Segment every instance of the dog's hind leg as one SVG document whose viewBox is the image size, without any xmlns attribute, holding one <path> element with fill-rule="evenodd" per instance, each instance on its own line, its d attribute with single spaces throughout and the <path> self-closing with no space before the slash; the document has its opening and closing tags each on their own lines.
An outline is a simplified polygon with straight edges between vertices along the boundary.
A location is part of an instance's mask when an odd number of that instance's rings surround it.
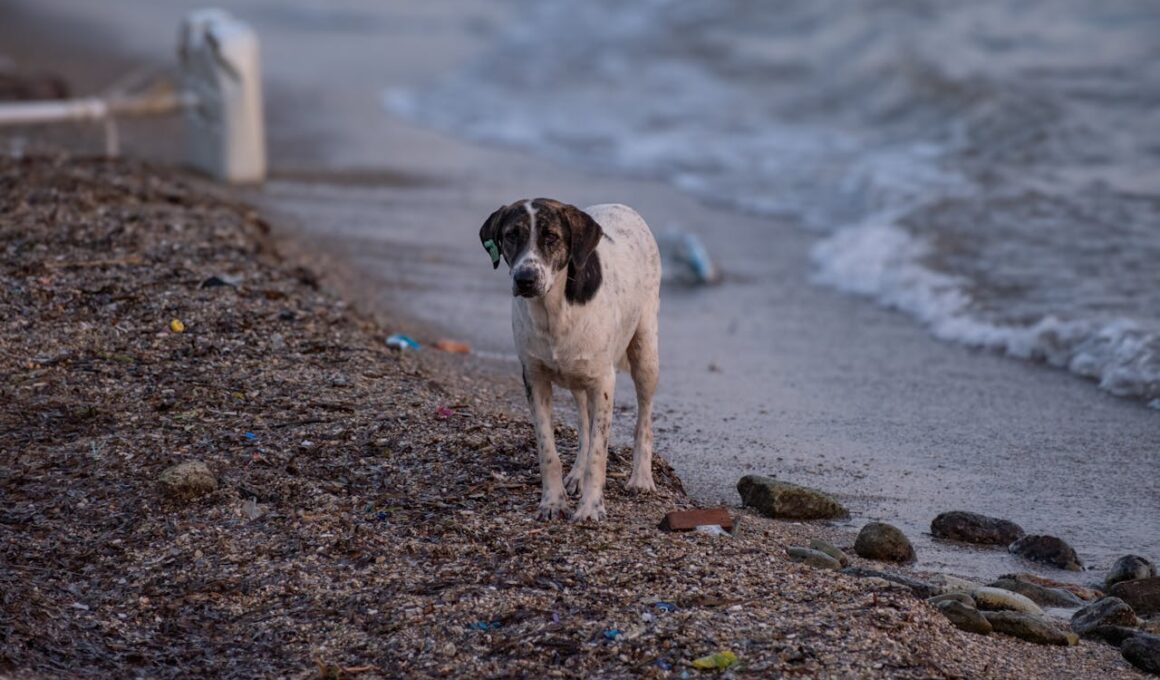
<svg viewBox="0 0 1160 680">
<path fill-rule="evenodd" d="M 590 423 L 587 396 L 583 389 L 572 390 L 578 415 L 578 437 L 579 441 L 576 458 L 574 464 L 564 480 L 565 488 L 569 494 L 579 493 L 584 471 L 587 465 L 588 445 L 590 438 Z"/>
<path fill-rule="evenodd" d="M 627 354 L 638 404 L 633 453 L 632 470 L 626 487 L 631 491 L 646 492 L 656 491 L 652 473 L 652 456 L 653 438 L 651 418 L 652 401 L 657 385 L 659 372 L 658 339 L 655 317 L 651 321 L 643 320 L 629 344 Z"/>
<path fill-rule="evenodd" d="M 580 503 L 571 520 L 578 522 L 603 520 L 606 514 L 603 498 L 607 461 L 608 445 L 611 423 L 613 398 L 615 386 L 615 372 L 610 368 L 607 374 L 597 380 L 587 393 L 590 432 L 581 487 Z"/>
<path fill-rule="evenodd" d="M 561 517 L 568 511 L 568 502 L 562 479 L 562 465 L 556 449 L 551 412 L 552 383 L 548 378 L 526 370 L 525 377 L 536 436 L 542 485 L 542 496 L 539 508 L 539 517 L 546 520 Z"/>
</svg>

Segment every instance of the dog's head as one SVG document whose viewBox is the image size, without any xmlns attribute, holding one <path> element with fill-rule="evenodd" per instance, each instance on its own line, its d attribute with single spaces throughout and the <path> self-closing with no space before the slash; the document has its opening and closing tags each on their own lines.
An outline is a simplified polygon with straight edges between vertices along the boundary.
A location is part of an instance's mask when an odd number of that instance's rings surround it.
<svg viewBox="0 0 1160 680">
<path fill-rule="evenodd" d="M 592 217 L 574 206 L 550 199 L 538 198 L 531 200 L 522 200 L 500 208 L 491 214 L 480 229 L 480 241 L 492 258 L 493 267 L 498 268 L 501 258 L 509 265 L 513 296 L 533 298 L 546 295 L 556 282 L 561 271 L 583 271 L 603 235 L 601 228 Z"/>
</svg>

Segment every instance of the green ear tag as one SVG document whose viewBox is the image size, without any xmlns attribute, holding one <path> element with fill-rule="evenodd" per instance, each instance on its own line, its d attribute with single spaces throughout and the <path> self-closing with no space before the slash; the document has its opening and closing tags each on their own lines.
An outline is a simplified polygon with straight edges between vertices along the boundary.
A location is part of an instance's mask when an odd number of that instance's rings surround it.
<svg viewBox="0 0 1160 680">
<path fill-rule="evenodd" d="M 490 255 L 493 267 L 497 267 L 501 258 L 498 248 L 494 240 L 489 239 L 483 242 L 483 245 L 487 250 Z"/>
</svg>

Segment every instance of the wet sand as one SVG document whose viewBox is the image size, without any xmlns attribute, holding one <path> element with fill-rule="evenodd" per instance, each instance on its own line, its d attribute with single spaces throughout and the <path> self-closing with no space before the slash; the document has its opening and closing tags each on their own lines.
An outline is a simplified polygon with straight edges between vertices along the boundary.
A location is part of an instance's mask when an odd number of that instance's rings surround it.
<svg viewBox="0 0 1160 680">
<path fill-rule="evenodd" d="M 936 342 L 905 317 L 809 284 L 809 236 L 788 223 L 753 218 L 699 203 L 659 183 L 596 175 L 519 153 L 466 143 L 392 119 L 378 104 L 383 89 L 425 82 L 487 47 L 508 6 L 481 8 L 462 2 L 394 4 L 389 11 L 361 1 L 309 10 L 314 5 L 238 2 L 235 11 L 255 24 L 262 36 L 268 81 L 273 178 L 251 198 L 298 227 L 301 237 L 351 262 L 350 285 L 366 303 L 406 313 L 418 335 L 441 333 L 461 337 L 493 357 L 498 380 L 509 379 L 517 408 L 506 277 L 491 270 L 475 236 L 479 225 L 495 206 L 517 198 L 546 195 L 582 205 L 618 200 L 635 206 L 656 230 L 688 227 L 700 232 L 728 275 L 723 286 L 705 289 L 667 288 L 662 295 L 662 377 L 657 407 L 657 450 L 671 461 L 692 494 L 706 501 L 737 502 L 733 484 L 746 472 L 762 472 L 835 492 L 854 512 L 853 528 L 872 519 L 893 522 L 917 539 L 919 567 L 983 578 L 1028 567 L 1003 553 L 940 545 L 925 534 L 934 515 L 948 509 L 972 510 L 1016 520 L 1030 533 L 1053 533 L 1070 541 L 1097 575 L 1040 572 L 1081 581 L 1096 577 L 1121 553 L 1160 555 L 1160 485 L 1155 470 L 1160 454 L 1160 416 L 1137 403 L 1116 399 L 1062 372 Z M 116 36 L 119 47 L 151 59 L 169 59 L 176 22 L 187 4 L 125 0 L 78 8 L 63 0 L 37 0 L 38 13 L 70 12 L 90 37 Z M 627 410 L 617 421 L 623 443 L 632 420 Z M 628 405 L 632 391 L 622 381 L 617 400 Z"/>
</svg>

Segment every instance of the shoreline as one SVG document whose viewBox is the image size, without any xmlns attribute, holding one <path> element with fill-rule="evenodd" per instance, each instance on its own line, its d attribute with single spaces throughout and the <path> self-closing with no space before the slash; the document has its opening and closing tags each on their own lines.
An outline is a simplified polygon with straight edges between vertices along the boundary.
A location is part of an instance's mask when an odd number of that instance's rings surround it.
<svg viewBox="0 0 1160 680">
<path fill-rule="evenodd" d="M 843 545 L 841 531 L 823 524 L 775 521 L 732 507 L 738 526 L 731 537 L 660 532 L 655 525 L 667 510 L 693 506 L 666 463 L 655 461 L 659 493 L 636 497 L 621 490 L 629 453 L 623 446 L 610 451 L 609 520 L 596 526 L 534 520 L 539 489 L 531 427 L 496 404 L 494 395 L 509 388 L 461 371 L 462 357 L 425 352 L 394 354 L 380 343 L 386 329 L 318 286 L 316 276 L 271 247 L 262 216 L 181 173 L 134 163 L 75 159 L 0 162 L 1 201 L 10 208 L 4 242 L 32 237 L 50 249 L 8 249 L 4 272 L 28 292 L 7 294 L 4 329 L 7 400 L 1 415 L 20 452 L 0 473 L 11 508 L 0 521 L 4 608 L 15 615 L 0 656 L 0 670 L 21 677 L 45 672 L 100 678 L 129 666 L 163 676 L 193 672 L 234 676 L 358 672 L 370 676 L 532 673 L 667 677 L 689 669 L 693 659 L 725 649 L 738 656 L 737 673 L 887 674 L 893 677 L 1138 677 L 1108 644 L 1085 641 L 1070 647 L 1043 647 L 996 635 L 961 633 L 904 585 L 795 564 L 785 550 L 819 537 Z M 172 482 L 174 465 L 203 462 L 214 483 Z M 567 428 L 560 438 L 566 457 L 576 442 Z M 852 557 L 854 566 L 880 568 L 881 564 Z"/>
</svg>

